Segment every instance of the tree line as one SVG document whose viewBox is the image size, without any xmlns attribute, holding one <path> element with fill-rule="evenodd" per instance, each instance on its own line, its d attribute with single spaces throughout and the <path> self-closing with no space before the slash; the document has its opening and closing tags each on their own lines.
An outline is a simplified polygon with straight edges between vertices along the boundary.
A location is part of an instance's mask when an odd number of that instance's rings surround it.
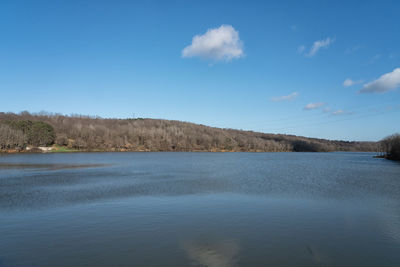
<svg viewBox="0 0 400 267">
<path fill-rule="evenodd" d="M 385 138 L 381 141 L 381 145 L 385 153 L 385 157 L 395 160 L 400 160 L 400 134 L 394 134 Z"/>
<path fill-rule="evenodd" d="M 338 141 L 279 134 L 271 134 L 231 129 L 224 129 L 178 121 L 155 119 L 113 119 L 76 115 L 67 116 L 62 114 L 42 113 L 32 114 L 28 112 L 22 112 L 18 114 L 12 113 L 0 113 L 0 150 L 6 150 L 11 149 L 22 150 L 29 146 L 48 146 L 53 144 L 73 149 L 87 151 L 248 151 L 252 152 L 305 151 L 313 152 L 336 151 L 378 151 L 378 144 L 374 142 L 360 142 Z"/>
</svg>

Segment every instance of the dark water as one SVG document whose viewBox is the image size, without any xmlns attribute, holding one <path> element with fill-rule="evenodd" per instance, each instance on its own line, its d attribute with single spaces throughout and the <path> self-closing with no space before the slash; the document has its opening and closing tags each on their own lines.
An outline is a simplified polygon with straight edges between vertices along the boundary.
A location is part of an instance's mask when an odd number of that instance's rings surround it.
<svg viewBox="0 0 400 267">
<path fill-rule="evenodd" d="M 226 266 L 400 266 L 400 164 L 382 159 L 374 159 L 370 153 L 76 153 L 70 154 L 0 155 L 0 266 Z"/>
</svg>

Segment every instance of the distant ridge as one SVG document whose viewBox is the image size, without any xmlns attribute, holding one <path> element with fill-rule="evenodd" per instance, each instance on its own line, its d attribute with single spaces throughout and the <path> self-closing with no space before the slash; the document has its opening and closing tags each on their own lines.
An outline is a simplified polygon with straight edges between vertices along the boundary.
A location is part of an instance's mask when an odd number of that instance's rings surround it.
<svg viewBox="0 0 400 267">
<path fill-rule="evenodd" d="M 202 151 L 223 152 L 227 151 L 238 152 L 285 152 L 293 151 L 316 152 L 339 151 L 378 151 L 378 142 L 355 142 L 330 140 L 280 134 L 270 134 L 250 131 L 216 128 L 192 123 L 170 120 L 136 118 L 138 119 L 109 119 L 78 115 L 69 116 L 57 114 L 45 113 L 31 114 L 27 112 L 22 112 L 18 114 L 0 112 L 0 151 L 26 151 L 26 147 L 52 146 L 61 151 L 190 151 Z"/>
</svg>

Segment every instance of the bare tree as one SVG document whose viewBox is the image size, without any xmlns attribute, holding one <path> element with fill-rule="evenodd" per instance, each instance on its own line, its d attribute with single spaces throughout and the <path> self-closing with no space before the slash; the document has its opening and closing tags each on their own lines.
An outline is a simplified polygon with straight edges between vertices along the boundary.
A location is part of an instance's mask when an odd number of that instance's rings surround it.
<svg viewBox="0 0 400 267">
<path fill-rule="evenodd" d="M 278 134 L 269 134 L 256 132 L 217 128 L 185 122 L 154 119 L 108 119 L 79 115 L 68 116 L 43 112 L 36 114 L 31 114 L 26 111 L 19 114 L 9 113 L 0 113 L 0 125 L 4 125 L 10 121 L 27 120 L 46 123 L 52 126 L 55 132 L 55 144 L 81 150 L 101 150 L 110 151 L 114 150 L 143 151 L 260 151 L 332 151 L 336 150 L 345 151 L 377 151 L 379 146 L 374 142 L 357 142 L 337 141 Z M 9 148 L 13 146 L 17 147 L 24 143 L 20 132 L 13 132 L 12 135 L 18 136 L 19 140 L 14 146 L 8 140 L 6 145 L 2 145 L 1 149 Z M 1 140 L 5 139 L 10 140 L 11 136 L 1 133 Z M 2 127 L 5 133 L 11 129 Z"/>
</svg>

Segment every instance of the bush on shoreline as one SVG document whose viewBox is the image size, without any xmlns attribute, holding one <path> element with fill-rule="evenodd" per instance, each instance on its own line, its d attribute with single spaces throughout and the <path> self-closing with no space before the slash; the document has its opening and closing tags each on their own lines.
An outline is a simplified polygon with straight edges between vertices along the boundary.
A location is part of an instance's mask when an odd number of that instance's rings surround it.
<svg viewBox="0 0 400 267">
<path fill-rule="evenodd" d="M 387 158 L 395 160 L 400 160 L 400 134 L 395 134 L 384 138 L 381 142 L 381 144 L 385 153 Z"/>
</svg>

